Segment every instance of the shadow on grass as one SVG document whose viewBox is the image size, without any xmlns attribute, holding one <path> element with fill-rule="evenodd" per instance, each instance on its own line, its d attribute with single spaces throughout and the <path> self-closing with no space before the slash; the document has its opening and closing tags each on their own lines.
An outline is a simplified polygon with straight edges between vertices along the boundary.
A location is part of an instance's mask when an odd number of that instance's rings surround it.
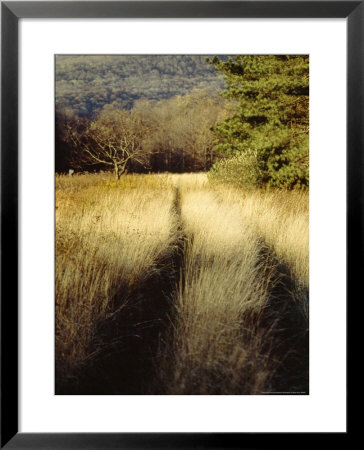
<svg viewBox="0 0 364 450">
<path fill-rule="evenodd" d="M 177 188 L 174 207 L 178 222 L 178 239 L 173 253 L 160 261 L 153 275 L 129 293 L 127 306 L 99 325 L 88 353 L 96 355 L 86 362 L 70 381 L 56 377 L 56 394 L 65 395 L 125 395 L 166 394 L 166 388 L 163 384 L 168 380 L 168 373 L 165 377 L 161 365 L 161 352 L 172 358 L 166 362 L 167 373 L 175 355 L 168 353 L 174 348 L 170 345 L 173 328 L 175 309 L 172 302 L 173 294 L 182 282 L 183 286 L 185 238 L 181 221 L 179 192 Z M 271 378 L 267 391 L 261 394 L 309 394 L 309 342 L 308 319 L 304 313 L 302 305 L 308 302 L 308 289 L 297 285 L 287 265 L 278 260 L 273 251 L 263 242 L 261 248 L 260 260 L 266 263 L 263 275 L 269 282 L 269 299 L 265 308 L 259 313 L 259 317 L 254 317 L 254 313 L 245 320 L 249 325 L 249 333 L 258 334 L 269 330 L 269 339 L 262 351 L 262 355 L 268 355 L 272 359 L 275 370 Z M 221 380 L 218 376 L 207 394 L 229 393 L 220 389 Z M 246 392 L 239 387 L 244 385 L 247 374 L 234 374 L 241 393 Z M 119 305 L 126 298 L 120 292 Z"/>
<path fill-rule="evenodd" d="M 77 375 L 71 380 L 67 381 L 56 378 L 56 394 L 87 395 L 145 394 L 150 390 L 149 386 L 155 370 L 155 358 L 160 338 L 170 323 L 169 316 L 171 306 L 168 296 L 178 282 L 179 270 L 174 261 L 177 256 L 174 255 L 167 260 L 161 261 L 156 273 L 136 289 L 130 293 L 127 306 L 107 320 L 99 324 L 95 337 L 89 348 L 89 354 L 95 354 L 79 370 Z"/>
<path fill-rule="evenodd" d="M 179 278 L 182 274 L 181 267 L 183 263 L 183 238 L 179 238 L 175 245 L 173 253 L 160 260 L 153 275 L 135 288 L 128 296 L 127 306 L 107 320 L 99 324 L 94 340 L 91 344 L 88 353 L 96 355 L 86 362 L 72 379 L 66 380 L 56 376 L 56 395 L 141 395 L 158 393 L 159 388 L 155 381 L 158 377 L 158 354 L 160 346 L 171 325 L 172 304 L 171 295 L 179 284 Z M 181 225 L 178 221 L 180 216 L 180 198 L 177 188 L 173 207 L 176 213 L 179 237 L 181 230 Z M 116 301 L 116 305 L 125 303 L 125 295 L 123 290 Z"/>
<path fill-rule="evenodd" d="M 309 327 L 308 316 L 305 312 L 305 305 L 308 305 L 309 291 L 307 287 L 299 286 L 288 266 L 278 259 L 268 245 L 262 244 L 261 258 L 269 262 L 271 281 L 269 291 L 269 301 L 262 315 L 260 326 L 271 329 L 274 345 L 271 349 L 271 358 L 275 361 L 276 370 L 272 380 L 272 389 L 266 394 L 309 394 Z"/>
</svg>

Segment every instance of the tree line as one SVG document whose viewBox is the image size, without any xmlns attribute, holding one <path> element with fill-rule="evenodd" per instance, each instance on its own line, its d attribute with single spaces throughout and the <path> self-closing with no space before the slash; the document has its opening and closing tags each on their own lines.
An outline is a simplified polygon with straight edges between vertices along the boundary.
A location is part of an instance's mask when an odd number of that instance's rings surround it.
<svg viewBox="0 0 364 450">
<path fill-rule="evenodd" d="M 92 119 L 75 114 L 72 110 L 56 109 L 56 172 L 66 172 L 70 169 L 84 171 L 113 170 L 118 179 L 126 170 L 136 172 L 151 172 L 166 171 L 177 172 L 209 170 L 216 160 L 215 143 L 215 136 L 212 130 L 213 126 L 227 116 L 228 107 L 226 101 L 218 94 L 213 95 L 206 90 L 193 90 L 190 94 L 183 96 L 176 96 L 168 100 L 154 101 L 143 99 L 136 101 L 131 109 L 121 109 L 117 103 L 108 104 Z"/>
<path fill-rule="evenodd" d="M 217 124 L 214 128 L 217 138 L 216 151 L 229 158 L 217 163 L 211 175 L 224 181 L 233 178 L 234 184 L 256 186 L 270 186 L 282 188 L 307 188 L 309 183 L 309 55 L 238 55 L 225 61 L 218 57 L 208 59 L 208 63 L 225 76 L 226 88 L 223 92 L 223 97 L 236 103 L 236 109 L 227 119 Z"/>
<path fill-rule="evenodd" d="M 309 184 L 309 57 L 305 55 L 238 55 L 234 57 L 219 57 L 207 58 L 206 62 L 225 78 L 225 89 L 219 93 L 204 89 L 196 89 L 185 95 L 178 95 L 164 100 L 138 99 L 130 109 L 123 108 L 116 102 L 109 103 L 90 118 L 66 109 L 58 109 L 56 115 L 56 171 L 64 171 L 68 168 L 88 170 L 112 169 L 118 179 L 127 170 L 138 172 L 155 171 L 170 171 L 177 172 L 209 170 L 211 180 L 249 187 L 307 188 Z"/>
<path fill-rule="evenodd" d="M 194 89 L 205 89 L 215 93 L 225 87 L 222 77 L 210 66 L 206 62 L 206 56 L 200 55 L 57 55 L 56 60 L 56 102 L 60 108 L 71 108 L 79 115 L 91 117 L 95 113 L 103 108 L 106 104 L 117 103 L 121 108 L 130 109 L 139 98 L 146 97 L 151 100 L 161 100 L 170 98 L 177 95 L 185 95 Z"/>
</svg>

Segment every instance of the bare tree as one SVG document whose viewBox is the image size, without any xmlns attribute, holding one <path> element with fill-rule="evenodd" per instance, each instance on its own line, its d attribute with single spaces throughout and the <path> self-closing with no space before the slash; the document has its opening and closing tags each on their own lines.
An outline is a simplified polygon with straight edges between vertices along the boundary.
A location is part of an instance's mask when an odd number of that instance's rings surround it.
<svg viewBox="0 0 364 450">
<path fill-rule="evenodd" d="M 145 167 L 148 165 L 148 153 L 142 143 L 147 137 L 150 132 L 150 128 L 147 122 L 140 114 L 130 111 L 119 109 L 112 105 L 106 105 L 99 115 L 97 119 L 79 127 L 73 127 L 68 129 L 69 140 L 78 148 L 81 153 L 81 159 L 83 164 L 92 165 L 103 165 L 112 167 L 116 178 L 119 179 L 126 169 L 129 162 L 134 161 Z"/>
<path fill-rule="evenodd" d="M 210 128 L 216 123 L 219 116 L 223 115 L 224 109 L 224 101 L 219 97 L 209 95 L 208 91 L 200 90 L 194 90 L 188 95 L 176 99 L 177 105 L 177 113 L 174 117 L 170 125 L 173 130 L 173 135 L 182 156 L 183 165 L 190 170 L 206 170 L 213 164 L 213 150 L 215 137 Z"/>
</svg>

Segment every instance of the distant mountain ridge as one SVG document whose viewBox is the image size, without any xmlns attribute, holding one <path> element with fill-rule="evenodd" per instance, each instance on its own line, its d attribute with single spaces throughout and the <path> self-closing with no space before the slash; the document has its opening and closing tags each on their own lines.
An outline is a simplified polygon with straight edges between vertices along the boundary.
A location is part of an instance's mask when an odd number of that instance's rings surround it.
<svg viewBox="0 0 364 450">
<path fill-rule="evenodd" d="M 106 104 L 117 103 L 120 107 L 130 109 L 133 105 L 134 101 L 140 98 L 145 98 L 156 101 L 187 93 L 194 89 L 204 89 L 215 93 L 226 87 L 223 78 L 206 61 L 206 55 L 56 55 L 56 106 L 61 109 L 71 109 L 79 115 L 91 116 Z"/>
</svg>

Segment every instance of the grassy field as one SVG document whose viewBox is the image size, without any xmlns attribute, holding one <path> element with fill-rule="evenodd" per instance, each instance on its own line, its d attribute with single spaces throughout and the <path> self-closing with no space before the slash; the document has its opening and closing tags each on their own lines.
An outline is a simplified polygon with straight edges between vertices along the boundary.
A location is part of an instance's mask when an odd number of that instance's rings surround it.
<svg viewBox="0 0 364 450">
<path fill-rule="evenodd" d="M 257 394 L 280 392 L 308 393 L 308 193 L 266 191 L 248 192 L 209 184 L 206 174 L 185 174 L 127 175 L 117 182 L 107 173 L 56 177 L 56 393 L 63 394 Z"/>
</svg>

